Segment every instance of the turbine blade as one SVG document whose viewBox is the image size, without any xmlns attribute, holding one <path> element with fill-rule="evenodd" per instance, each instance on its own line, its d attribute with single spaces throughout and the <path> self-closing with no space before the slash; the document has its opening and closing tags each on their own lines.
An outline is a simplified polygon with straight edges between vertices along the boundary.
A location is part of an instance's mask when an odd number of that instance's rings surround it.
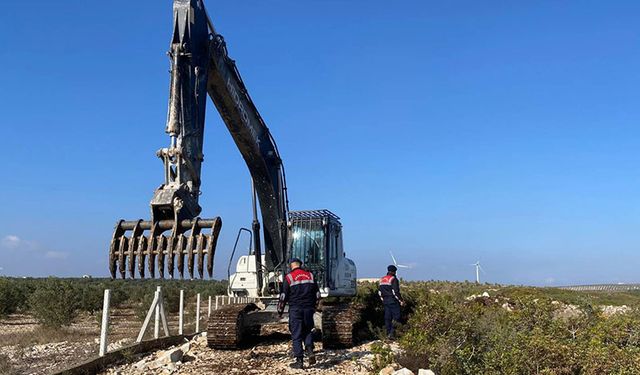
<svg viewBox="0 0 640 375">
<path fill-rule="evenodd" d="M 392 259 L 395 266 L 398 267 L 398 265 L 395 258 L 392 253 L 393 252 L 389 251 L 390 254 Z"/>
</svg>

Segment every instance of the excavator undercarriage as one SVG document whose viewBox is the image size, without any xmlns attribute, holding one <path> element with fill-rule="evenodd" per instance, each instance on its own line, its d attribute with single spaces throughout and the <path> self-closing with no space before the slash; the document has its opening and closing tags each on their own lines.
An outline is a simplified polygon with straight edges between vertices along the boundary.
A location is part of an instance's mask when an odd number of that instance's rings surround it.
<svg viewBox="0 0 640 375">
<path fill-rule="evenodd" d="M 208 347 L 216 349 L 236 349 L 249 340 L 251 336 L 256 336 L 260 333 L 261 325 L 286 322 L 286 317 L 282 318 L 278 316 L 277 312 L 263 305 L 263 301 L 256 303 L 227 305 L 217 310 L 212 311 L 207 328 L 207 335 Z M 316 328 L 320 330 L 324 349 L 339 349 L 352 347 L 358 341 L 358 331 L 361 327 L 361 307 L 349 301 L 343 301 L 330 304 L 322 304 L 314 319 Z"/>
</svg>

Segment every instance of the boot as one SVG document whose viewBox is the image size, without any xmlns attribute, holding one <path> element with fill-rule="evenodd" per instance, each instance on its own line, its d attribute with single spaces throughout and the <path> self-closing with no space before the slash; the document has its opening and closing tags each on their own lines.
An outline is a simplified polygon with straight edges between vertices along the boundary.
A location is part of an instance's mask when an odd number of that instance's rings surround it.
<svg viewBox="0 0 640 375">
<path fill-rule="evenodd" d="M 306 350 L 306 354 L 308 358 L 309 365 L 315 365 L 316 363 L 316 359 L 315 354 L 313 350 L 313 348 L 307 348 Z"/>
<path fill-rule="evenodd" d="M 394 333 L 390 333 L 389 335 L 388 333 L 387 340 L 391 342 L 397 341 L 396 340 L 396 338 Z"/>
<path fill-rule="evenodd" d="M 289 366 L 290 368 L 295 369 L 302 369 L 304 368 L 303 359 L 302 357 L 296 357 L 295 362 L 291 363 Z"/>
</svg>

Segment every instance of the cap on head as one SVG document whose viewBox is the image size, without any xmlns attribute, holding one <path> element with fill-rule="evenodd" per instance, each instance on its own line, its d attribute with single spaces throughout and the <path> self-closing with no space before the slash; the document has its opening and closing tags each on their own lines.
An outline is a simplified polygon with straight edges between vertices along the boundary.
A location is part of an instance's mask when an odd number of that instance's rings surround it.
<svg viewBox="0 0 640 375">
<path fill-rule="evenodd" d="M 387 268 L 388 272 L 395 272 L 397 271 L 397 267 L 394 265 L 389 265 Z"/>
<path fill-rule="evenodd" d="M 294 258 L 296 257 L 289 259 L 289 264 L 298 263 L 300 265 L 302 265 L 302 261 L 298 258 Z"/>
</svg>

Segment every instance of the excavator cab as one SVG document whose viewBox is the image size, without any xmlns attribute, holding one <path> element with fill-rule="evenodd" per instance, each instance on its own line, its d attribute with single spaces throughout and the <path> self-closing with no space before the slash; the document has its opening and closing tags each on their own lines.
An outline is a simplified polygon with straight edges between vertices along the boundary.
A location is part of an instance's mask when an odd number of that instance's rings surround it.
<svg viewBox="0 0 640 375">
<path fill-rule="evenodd" d="M 303 261 L 305 268 L 312 272 L 318 283 L 323 297 L 332 296 L 353 296 L 356 292 L 356 268 L 353 261 L 345 257 L 342 241 L 342 226 L 340 222 L 340 218 L 328 210 L 311 210 L 309 211 L 293 211 L 289 212 L 288 233 L 288 252 L 291 257 L 299 258 Z"/>
</svg>

